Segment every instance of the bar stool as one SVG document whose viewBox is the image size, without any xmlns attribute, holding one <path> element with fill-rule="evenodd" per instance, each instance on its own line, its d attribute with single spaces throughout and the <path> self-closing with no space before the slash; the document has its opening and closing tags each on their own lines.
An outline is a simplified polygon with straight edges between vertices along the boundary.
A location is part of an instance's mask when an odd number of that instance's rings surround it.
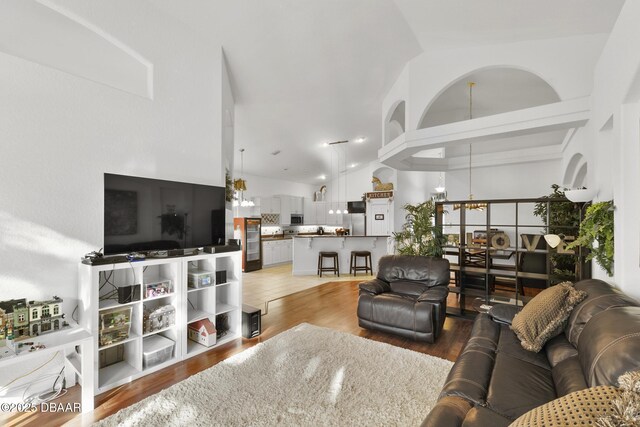
<svg viewBox="0 0 640 427">
<path fill-rule="evenodd" d="M 322 272 L 327 271 L 333 272 L 335 274 L 339 277 L 339 264 L 338 253 L 336 252 L 320 251 L 318 257 L 318 269 L 317 274 L 322 278 Z M 324 267 L 323 262 L 324 258 L 328 258 L 333 259 L 333 266 L 329 267 Z"/>
<path fill-rule="evenodd" d="M 358 271 L 365 271 L 365 273 L 369 272 L 373 275 L 372 269 L 371 252 L 369 251 L 352 251 L 350 259 L 350 275 L 352 272 L 355 277 Z M 358 266 L 358 258 L 364 258 L 365 264 L 364 266 Z"/>
</svg>

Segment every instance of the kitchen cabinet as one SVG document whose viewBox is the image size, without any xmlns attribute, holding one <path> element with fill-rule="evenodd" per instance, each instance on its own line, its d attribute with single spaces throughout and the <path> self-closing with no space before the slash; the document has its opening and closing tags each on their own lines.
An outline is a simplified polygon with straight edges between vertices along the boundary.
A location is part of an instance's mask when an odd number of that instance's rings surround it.
<svg viewBox="0 0 640 427">
<path fill-rule="evenodd" d="M 326 202 L 315 202 L 316 220 L 316 224 L 321 225 L 326 225 L 327 220 L 328 203 Z"/>
<path fill-rule="evenodd" d="M 265 266 L 292 261 L 293 255 L 293 247 L 291 239 L 283 239 L 285 240 L 265 241 L 263 244 L 263 265 Z"/>
<path fill-rule="evenodd" d="M 273 264 L 274 264 L 273 257 L 274 247 L 274 243 L 276 242 L 270 241 L 264 241 L 263 244 L 263 266 L 267 266 Z"/>
<path fill-rule="evenodd" d="M 280 214 L 281 204 L 280 198 L 276 197 L 261 197 L 260 200 L 260 213 L 263 214 L 267 213 L 274 214 Z"/>
<path fill-rule="evenodd" d="M 316 214 L 316 209 L 315 202 L 310 198 L 304 198 L 303 210 L 304 220 L 304 225 L 317 225 Z"/>
<path fill-rule="evenodd" d="M 291 197 L 291 213 L 294 214 L 304 214 L 304 198 L 302 197 Z"/>
<path fill-rule="evenodd" d="M 292 205 L 290 196 L 278 196 L 274 198 L 279 199 L 280 203 L 280 225 L 291 225 L 291 218 L 292 208 L 291 210 Z"/>
</svg>

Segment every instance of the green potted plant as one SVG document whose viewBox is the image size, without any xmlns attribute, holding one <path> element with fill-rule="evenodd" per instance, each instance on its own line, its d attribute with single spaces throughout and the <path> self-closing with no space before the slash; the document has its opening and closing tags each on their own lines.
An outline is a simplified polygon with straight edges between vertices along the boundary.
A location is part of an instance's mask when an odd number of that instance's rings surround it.
<svg viewBox="0 0 640 427">
<path fill-rule="evenodd" d="M 547 202 L 537 202 L 534 209 L 534 215 L 540 217 L 548 228 L 546 234 L 568 235 L 577 232 L 580 224 L 580 206 L 568 200 L 551 203 L 551 210 L 547 213 Z M 559 283 L 568 280 L 573 282 L 576 278 L 576 265 L 577 259 L 572 256 L 555 253 L 551 255 L 552 275 L 552 283 Z M 558 184 L 551 185 L 552 191 L 549 195 L 541 198 L 546 200 L 565 199 L 565 189 L 561 189 Z"/>
<path fill-rule="evenodd" d="M 445 242 L 440 228 L 435 226 L 435 220 L 436 208 L 435 204 L 432 199 L 416 205 L 407 204 L 402 207 L 407 213 L 405 217 L 407 221 L 403 226 L 401 231 L 392 233 L 396 242 L 397 252 L 402 255 L 416 255 L 423 256 L 442 257 L 443 253 L 443 246 Z"/>
<path fill-rule="evenodd" d="M 581 223 L 578 238 L 566 247 L 572 249 L 578 246 L 582 246 L 589 249 L 590 252 L 586 259 L 587 261 L 593 259 L 606 271 L 609 276 L 613 276 L 614 248 L 614 208 L 613 201 L 606 201 L 593 204 L 587 208 L 585 216 Z"/>
</svg>

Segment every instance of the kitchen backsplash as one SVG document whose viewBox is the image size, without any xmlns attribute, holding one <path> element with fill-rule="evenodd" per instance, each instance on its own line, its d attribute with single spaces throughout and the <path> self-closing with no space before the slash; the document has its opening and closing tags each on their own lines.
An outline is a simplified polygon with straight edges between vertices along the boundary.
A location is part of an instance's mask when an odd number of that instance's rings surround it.
<svg viewBox="0 0 640 427">
<path fill-rule="evenodd" d="M 280 223 L 280 214 L 276 214 L 264 213 L 261 216 L 263 225 L 276 225 Z"/>
<path fill-rule="evenodd" d="M 264 236 L 280 234 L 287 234 L 310 233 L 314 233 L 318 231 L 318 226 L 275 226 L 263 225 L 260 233 Z M 327 233 L 335 233 L 335 230 L 341 227 L 335 226 L 323 226 L 324 232 Z"/>
</svg>

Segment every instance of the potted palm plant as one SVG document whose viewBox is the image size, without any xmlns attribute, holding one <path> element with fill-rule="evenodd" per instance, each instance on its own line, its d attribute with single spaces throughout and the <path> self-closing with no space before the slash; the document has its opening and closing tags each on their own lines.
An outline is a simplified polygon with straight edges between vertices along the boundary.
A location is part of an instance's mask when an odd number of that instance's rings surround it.
<svg viewBox="0 0 640 427">
<path fill-rule="evenodd" d="M 402 255 L 416 255 L 423 256 L 442 257 L 443 253 L 443 246 L 445 242 L 440 228 L 435 226 L 435 220 L 436 208 L 435 204 L 432 199 L 416 205 L 407 204 L 402 207 L 407 213 L 405 217 L 406 222 L 403 226 L 401 231 L 393 233 L 396 244 L 397 252 Z"/>
</svg>

